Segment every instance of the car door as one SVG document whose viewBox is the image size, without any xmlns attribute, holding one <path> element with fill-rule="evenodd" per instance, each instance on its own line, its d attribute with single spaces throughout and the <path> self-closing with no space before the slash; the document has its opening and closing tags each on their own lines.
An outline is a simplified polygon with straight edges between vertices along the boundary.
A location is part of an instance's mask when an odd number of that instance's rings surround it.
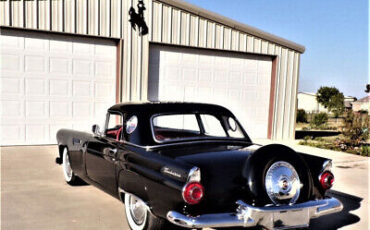
<svg viewBox="0 0 370 230">
<path fill-rule="evenodd" d="M 116 160 L 118 149 L 118 144 L 119 138 L 107 132 L 114 130 L 118 131 L 122 125 L 122 121 L 121 117 L 117 117 L 118 115 L 108 114 L 107 117 L 106 127 L 104 132 L 102 135 L 98 135 L 92 140 L 88 142 L 87 147 L 87 153 L 85 159 L 87 176 L 92 180 L 97 183 L 105 190 L 113 195 L 117 195 L 116 168 Z M 114 123 L 114 125 L 111 129 L 111 123 Z M 114 120 L 114 122 L 110 122 L 109 119 Z"/>
</svg>

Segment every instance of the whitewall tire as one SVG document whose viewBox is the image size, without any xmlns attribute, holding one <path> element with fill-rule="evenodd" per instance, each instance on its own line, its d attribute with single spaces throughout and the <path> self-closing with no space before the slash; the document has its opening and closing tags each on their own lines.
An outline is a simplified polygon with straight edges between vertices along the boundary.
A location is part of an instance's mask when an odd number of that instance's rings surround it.
<svg viewBox="0 0 370 230">
<path fill-rule="evenodd" d="M 132 195 L 125 193 L 124 196 L 125 209 L 127 222 L 131 230 L 163 230 L 161 229 L 168 230 L 183 230 L 183 228 L 173 225 L 166 220 L 158 217 L 151 213 L 151 212 L 146 205 L 142 200 Z"/>
<path fill-rule="evenodd" d="M 67 183 L 72 185 L 76 183 L 76 176 L 75 176 L 71 167 L 69 158 L 68 149 L 66 148 L 64 148 L 63 153 L 63 164 L 62 162 L 63 173 L 65 180 Z"/>
<path fill-rule="evenodd" d="M 129 227 L 133 230 L 141 230 L 145 229 L 146 225 L 147 225 L 148 213 L 147 209 L 142 201 L 134 196 L 133 195 L 125 194 L 125 208 L 126 216 Z"/>
</svg>

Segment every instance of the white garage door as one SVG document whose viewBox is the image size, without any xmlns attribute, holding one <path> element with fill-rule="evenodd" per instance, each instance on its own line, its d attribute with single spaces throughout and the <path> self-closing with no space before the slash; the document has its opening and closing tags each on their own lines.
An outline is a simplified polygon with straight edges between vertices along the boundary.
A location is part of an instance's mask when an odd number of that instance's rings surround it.
<svg viewBox="0 0 370 230">
<path fill-rule="evenodd" d="M 272 63 L 272 58 L 227 52 L 214 51 L 173 47 L 156 46 L 152 46 L 150 55 L 149 100 L 174 101 L 183 101 L 202 102 L 219 104 L 228 108 L 235 114 L 251 137 L 252 138 L 267 138 L 268 131 L 271 79 Z"/>
<path fill-rule="evenodd" d="M 70 128 L 80 130 L 90 130 L 93 123 L 101 123 L 104 119 L 107 108 L 116 102 L 116 43 L 112 41 L 44 34 L 40 34 L 18 31 L 2 31 L 0 37 L 0 97 L 0 115 L 1 119 L 0 128 L 0 145 L 21 145 L 52 144 L 56 143 L 56 131 L 61 128 Z"/>
</svg>

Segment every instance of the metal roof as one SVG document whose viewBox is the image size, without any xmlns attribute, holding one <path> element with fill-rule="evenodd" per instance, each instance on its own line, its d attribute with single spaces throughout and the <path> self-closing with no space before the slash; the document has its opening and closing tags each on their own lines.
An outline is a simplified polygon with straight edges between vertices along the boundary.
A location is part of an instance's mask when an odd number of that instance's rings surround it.
<svg viewBox="0 0 370 230">
<path fill-rule="evenodd" d="M 272 42 L 279 44 L 286 47 L 297 51 L 301 53 L 305 53 L 305 48 L 304 46 L 288 40 L 269 33 L 248 25 L 244 24 L 221 15 L 191 4 L 181 0 L 155 0 L 161 2 L 186 11 L 199 16 L 216 22 L 230 27 L 237 30 L 247 33 L 252 35 L 266 40 Z"/>
</svg>

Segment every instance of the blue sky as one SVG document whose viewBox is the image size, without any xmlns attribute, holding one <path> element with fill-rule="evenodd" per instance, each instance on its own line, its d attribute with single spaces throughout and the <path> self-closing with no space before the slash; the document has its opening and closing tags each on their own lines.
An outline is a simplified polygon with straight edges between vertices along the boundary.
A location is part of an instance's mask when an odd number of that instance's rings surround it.
<svg viewBox="0 0 370 230">
<path fill-rule="evenodd" d="M 335 86 L 346 95 L 353 96 L 360 98 L 366 96 L 365 85 L 370 82 L 368 72 L 368 13 L 369 9 L 367 0 L 185 0 L 188 2 L 260 29 L 303 45 L 307 48 L 301 59 L 299 91 L 316 92 L 320 86 Z"/>
</svg>

